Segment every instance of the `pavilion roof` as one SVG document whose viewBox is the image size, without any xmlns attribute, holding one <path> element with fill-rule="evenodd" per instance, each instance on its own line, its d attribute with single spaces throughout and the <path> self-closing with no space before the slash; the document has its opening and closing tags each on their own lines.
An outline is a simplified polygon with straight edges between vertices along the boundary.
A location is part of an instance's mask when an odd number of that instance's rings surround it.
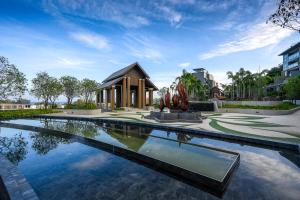
<svg viewBox="0 0 300 200">
<path fill-rule="evenodd" d="M 113 73 L 104 80 L 103 83 L 110 81 L 113 79 L 115 79 L 125 75 L 128 71 L 135 67 L 138 67 L 143 73 L 147 78 L 151 78 L 149 76 L 139 64 L 138 62 L 134 62 L 136 63 L 132 63 L 132 64 Z"/>
</svg>

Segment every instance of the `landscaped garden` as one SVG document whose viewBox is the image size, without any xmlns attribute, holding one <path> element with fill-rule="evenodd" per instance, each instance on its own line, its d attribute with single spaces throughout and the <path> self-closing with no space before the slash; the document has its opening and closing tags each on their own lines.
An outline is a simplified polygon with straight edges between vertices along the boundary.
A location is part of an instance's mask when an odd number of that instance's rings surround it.
<svg viewBox="0 0 300 200">
<path fill-rule="evenodd" d="M 61 112 L 60 110 L 48 109 L 23 109 L 21 110 L 0 110 L 0 120 L 6 119 L 17 118 L 23 118 L 32 117 L 36 115 L 45 114 L 57 113 Z"/>
<path fill-rule="evenodd" d="M 288 102 L 284 102 L 277 105 L 269 106 L 264 106 L 256 105 L 258 106 L 247 105 L 231 104 L 226 104 L 226 101 L 225 104 L 219 107 L 222 108 L 231 108 L 248 109 L 255 109 L 272 110 L 288 110 L 293 109 L 297 107 L 299 106 L 292 103 Z"/>
</svg>

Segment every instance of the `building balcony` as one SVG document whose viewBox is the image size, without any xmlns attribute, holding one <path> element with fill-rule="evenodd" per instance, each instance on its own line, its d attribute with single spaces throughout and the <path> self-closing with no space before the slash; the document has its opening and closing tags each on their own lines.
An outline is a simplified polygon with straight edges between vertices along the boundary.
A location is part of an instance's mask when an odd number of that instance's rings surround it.
<svg viewBox="0 0 300 200">
<path fill-rule="evenodd" d="M 299 52 L 297 52 L 288 56 L 288 62 L 292 62 L 299 59 Z"/>
</svg>

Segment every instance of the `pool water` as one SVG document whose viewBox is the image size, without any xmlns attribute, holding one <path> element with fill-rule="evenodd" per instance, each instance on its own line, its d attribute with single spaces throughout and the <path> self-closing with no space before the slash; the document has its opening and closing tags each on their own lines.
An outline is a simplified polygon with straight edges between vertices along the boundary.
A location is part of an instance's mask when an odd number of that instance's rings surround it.
<svg viewBox="0 0 300 200">
<path fill-rule="evenodd" d="M 41 199 L 92 199 L 217 199 L 219 198 L 197 187 L 185 183 L 166 175 L 112 154 L 64 138 L 27 131 L 21 131 L 16 129 L 0 128 L 0 152 L 11 160 L 25 176 Z M 218 140 L 205 137 L 198 137 L 176 132 L 169 132 L 137 126 L 125 126 L 101 123 L 96 124 L 92 122 L 68 120 L 38 120 L 11 120 L 10 122 L 50 128 L 57 130 L 63 130 L 67 132 L 107 142 L 127 148 L 137 152 L 173 162 L 175 158 L 182 156 L 183 161 L 175 159 L 178 166 L 186 161 L 189 167 L 199 164 L 195 159 L 203 160 L 212 158 L 219 158 L 209 162 L 215 162 L 211 171 L 219 171 L 218 162 L 222 161 L 222 165 L 232 159 L 231 154 L 223 154 L 218 151 L 209 151 L 205 146 L 221 148 L 240 153 L 241 157 L 240 164 L 233 176 L 231 182 L 221 199 L 299 199 L 300 193 L 300 155 L 294 152 L 260 147 L 253 145 Z M 209 169 L 200 163 L 202 169 L 205 169 L 206 173 L 210 173 Z M 162 144 L 165 150 L 160 149 Z M 8 147 L 14 144 L 16 147 Z"/>
<path fill-rule="evenodd" d="M 27 125 L 31 125 L 56 130 L 58 130 L 94 139 L 134 151 L 138 153 L 188 170 L 215 180 L 221 181 L 223 180 L 237 158 L 238 155 L 212 149 L 203 146 L 181 143 L 176 139 L 165 137 L 154 132 L 154 134 L 148 134 L 152 130 L 149 128 L 145 128 L 134 126 L 123 125 L 123 126 L 112 124 L 96 124 L 92 122 L 86 121 L 47 119 L 25 120 L 12 120 L 9 122 Z"/>
</svg>

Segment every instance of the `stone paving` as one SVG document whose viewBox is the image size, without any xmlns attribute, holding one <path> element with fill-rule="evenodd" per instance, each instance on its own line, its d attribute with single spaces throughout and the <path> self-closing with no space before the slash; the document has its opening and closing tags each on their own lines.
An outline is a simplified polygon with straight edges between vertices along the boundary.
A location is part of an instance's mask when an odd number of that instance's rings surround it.
<svg viewBox="0 0 300 200">
<path fill-rule="evenodd" d="M 230 133 L 247 136 L 253 136 L 265 139 L 278 140 L 300 143 L 300 110 L 292 114 L 288 115 L 272 116 L 255 115 L 234 113 L 203 113 L 202 115 L 207 117 L 207 119 L 204 119 L 202 123 L 177 123 L 164 123 L 165 125 L 177 127 L 182 127 L 220 132 Z M 145 119 L 145 115 L 149 115 L 148 111 L 141 110 L 139 111 L 126 112 L 124 111 L 110 112 L 106 112 L 96 115 L 70 115 L 62 113 L 56 113 L 50 115 L 63 116 L 74 116 L 78 117 L 99 118 L 103 118 L 123 120 L 130 121 L 140 121 L 148 123 L 159 123 L 154 120 L 149 119 Z"/>
<path fill-rule="evenodd" d="M 39 199 L 36 194 L 32 188 L 27 182 L 24 176 L 20 173 L 15 165 L 14 165 L 3 156 L 0 153 L 0 175 L 8 193 L 11 200 L 37 200 Z"/>
</svg>

